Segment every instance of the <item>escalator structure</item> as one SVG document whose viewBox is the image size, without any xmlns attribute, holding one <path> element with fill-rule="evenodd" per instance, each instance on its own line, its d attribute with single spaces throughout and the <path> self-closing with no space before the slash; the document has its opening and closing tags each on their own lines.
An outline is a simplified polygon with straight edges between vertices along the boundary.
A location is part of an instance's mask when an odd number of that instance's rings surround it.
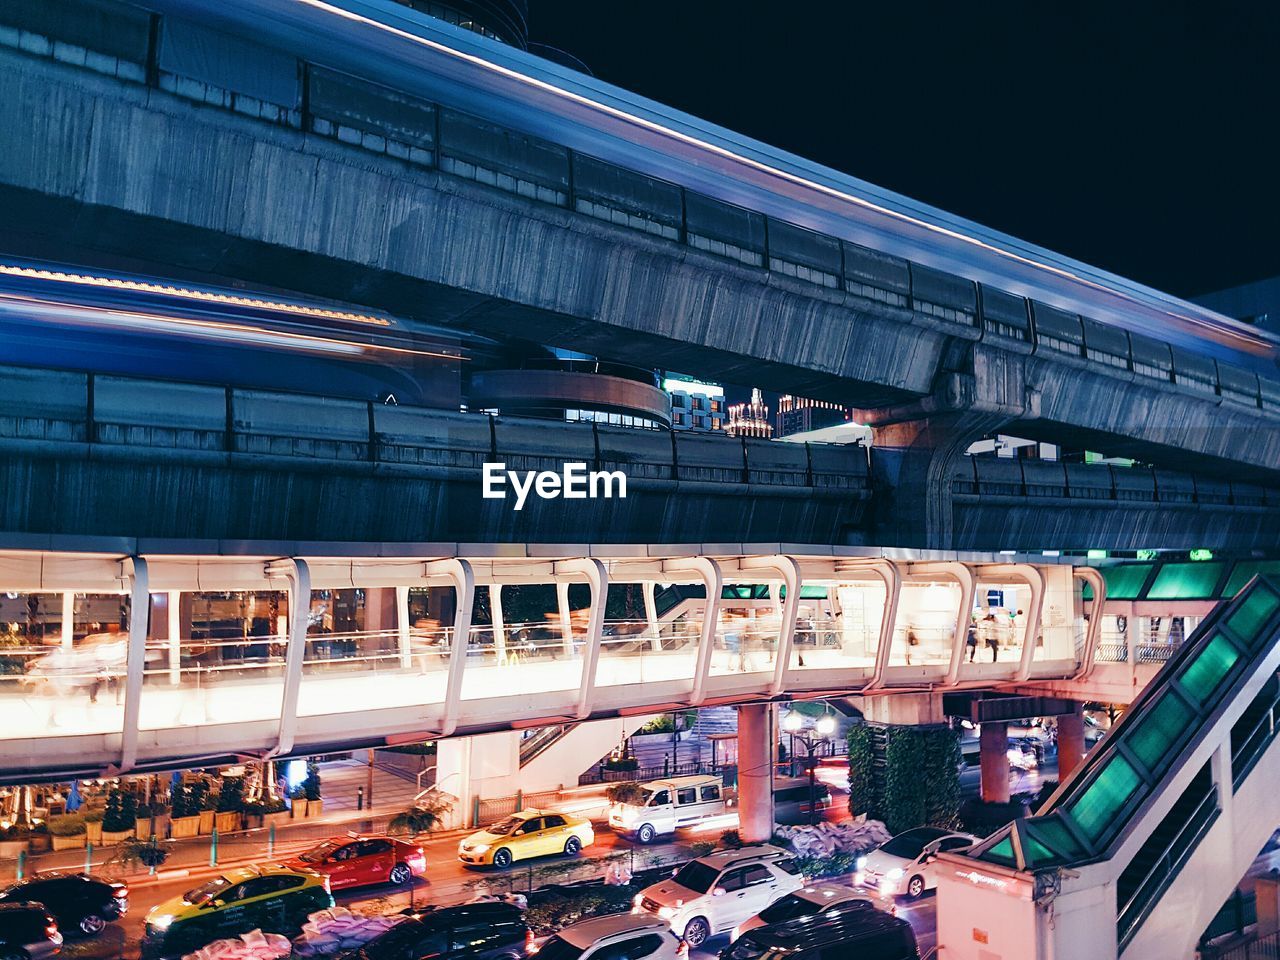
<svg viewBox="0 0 1280 960">
<path fill-rule="evenodd" d="M 1132 704 L 1114 728 L 1033 817 L 1018 820 L 962 853 L 939 857 L 939 942 L 949 960 L 1173 960 L 1195 957 L 1196 942 L 1280 823 L 1280 582 L 1258 576 L 1232 600 L 1221 602 Z"/>
</svg>

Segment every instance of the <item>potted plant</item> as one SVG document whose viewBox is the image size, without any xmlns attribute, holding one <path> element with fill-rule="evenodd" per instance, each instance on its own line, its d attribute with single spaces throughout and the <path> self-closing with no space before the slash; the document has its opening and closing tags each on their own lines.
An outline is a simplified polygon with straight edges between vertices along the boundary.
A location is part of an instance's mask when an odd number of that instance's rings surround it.
<svg viewBox="0 0 1280 960">
<path fill-rule="evenodd" d="M 91 810 L 83 813 L 86 830 L 86 843 L 101 844 L 103 830 L 102 825 L 105 814 L 104 810 Z"/>
<path fill-rule="evenodd" d="M 243 809 L 246 828 L 258 828 L 271 825 L 290 818 L 289 808 L 283 799 L 273 797 L 264 797 L 258 800 L 246 802 Z"/>
<path fill-rule="evenodd" d="M 229 777 L 224 779 L 218 797 L 216 812 L 216 828 L 220 834 L 234 831 L 239 828 L 241 814 L 245 805 L 245 780 L 241 777 Z"/>
<path fill-rule="evenodd" d="M 86 840 L 86 827 L 85 816 L 77 813 L 49 817 L 48 826 L 49 833 L 51 837 L 52 849 L 56 851 L 84 847 Z"/>
<path fill-rule="evenodd" d="M 102 823 L 102 842 L 106 844 L 116 844 L 133 835 L 136 825 L 137 800 L 133 793 L 116 787 L 111 789 L 108 798 L 107 806 Z"/>
<path fill-rule="evenodd" d="M 27 853 L 29 847 L 30 829 L 24 826 L 14 825 L 0 829 L 0 859 L 16 859 L 21 855 Z"/>
<path fill-rule="evenodd" d="M 170 820 L 170 835 L 175 839 L 191 838 L 197 836 L 199 825 L 198 808 L 195 804 L 195 799 L 192 794 L 192 785 L 178 785 L 172 792 Z"/>
<path fill-rule="evenodd" d="M 201 779 L 191 785 L 191 794 L 196 814 L 199 820 L 199 834 L 209 834 L 213 831 L 216 820 L 216 798 L 212 795 L 210 785 L 207 780 Z"/>
<path fill-rule="evenodd" d="M 313 760 L 307 760 L 307 775 L 301 784 L 306 802 L 306 817 L 317 817 L 323 814 L 323 800 L 321 794 L 321 779 L 318 768 L 318 764 Z"/>
</svg>

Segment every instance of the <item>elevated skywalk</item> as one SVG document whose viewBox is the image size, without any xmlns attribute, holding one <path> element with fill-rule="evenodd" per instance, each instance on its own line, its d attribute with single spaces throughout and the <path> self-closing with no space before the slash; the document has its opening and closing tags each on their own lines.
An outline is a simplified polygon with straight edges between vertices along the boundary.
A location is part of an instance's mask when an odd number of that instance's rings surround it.
<svg viewBox="0 0 1280 960">
<path fill-rule="evenodd" d="M 164 554 L 67 554 L 50 551 L 0 552 L 0 590 L 33 634 L 7 646 L 0 681 L 0 781 L 152 769 L 245 756 L 286 756 L 727 704 L 829 696 L 999 686 L 1083 675 L 1098 647 L 1097 617 L 1086 635 L 1075 579 L 1103 580 L 1091 569 L 1044 563 L 889 560 L 868 549 L 765 544 L 487 547 L 419 544 L 423 555 L 375 557 Z M 663 620 L 651 601 L 642 620 L 604 620 L 610 585 L 699 584 L 704 596 L 676 620 Z M 1003 597 L 1005 624 L 995 660 L 967 661 L 965 640 L 975 598 Z M 500 598 L 504 585 L 553 585 L 560 609 L 537 623 L 502 622 Z M 344 630 L 330 625 L 336 605 L 364 603 L 366 629 Z M 40 625 L 29 612 L 49 609 L 61 599 L 63 616 Z M 225 610 L 223 633 L 209 629 L 218 616 L 200 613 L 216 603 Z M 587 606 L 570 609 L 569 586 L 589 597 Z M 376 627 L 367 619 L 376 605 L 384 612 Z"/>
<path fill-rule="evenodd" d="M 1258 576 L 1234 600 L 1221 602 L 1141 693 L 1114 729 L 1034 817 L 1015 822 L 962 855 L 943 855 L 939 891 L 939 942 L 955 960 L 1019 957 L 1064 960 L 1149 960 L 1193 957 L 1198 938 L 1280 822 L 1280 750 L 1274 747 L 1280 727 L 1280 583 Z"/>
</svg>

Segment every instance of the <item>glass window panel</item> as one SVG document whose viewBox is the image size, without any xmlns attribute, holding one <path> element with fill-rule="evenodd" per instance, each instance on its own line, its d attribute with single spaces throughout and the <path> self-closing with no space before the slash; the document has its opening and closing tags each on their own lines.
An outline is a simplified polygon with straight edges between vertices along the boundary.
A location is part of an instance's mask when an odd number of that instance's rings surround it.
<svg viewBox="0 0 1280 960">
<path fill-rule="evenodd" d="M 1222 595 L 1227 598 L 1233 597 L 1256 575 L 1260 574 L 1280 577 L 1280 561 L 1243 561 L 1236 564 L 1232 571 Z"/>
<path fill-rule="evenodd" d="M 1207 704 L 1215 691 L 1239 659 L 1240 654 L 1222 634 L 1216 634 L 1183 672 L 1179 679 L 1184 690 L 1198 703 L 1203 705 Z"/>
<path fill-rule="evenodd" d="M 1280 603 L 1280 598 L 1268 588 L 1259 586 L 1242 603 L 1241 607 L 1227 619 L 1227 625 L 1236 633 L 1249 642 L 1252 648 L 1260 638 L 1260 634 L 1267 621 L 1273 616 Z"/>
<path fill-rule="evenodd" d="M 1014 855 L 1012 841 L 1010 836 L 1006 836 L 982 855 L 983 859 L 1012 864 L 1014 861 Z"/>
<path fill-rule="evenodd" d="M 1219 562 L 1164 563 L 1146 596 L 1151 599 L 1174 600 L 1207 599 L 1216 597 L 1216 588 L 1226 564 Z"/>
<path fill-rule="evenodd" d="M 1078 843 L 1065 826 L 1058 818 L 1052 816 L 1034 820 L 1034 827 L 1036 834 L 1060 857 L 1067 859 L 1079 854 L 1081 850 Z"/>
<path fill-rule="evenodd" d="M 1024 857 L 1027 861 L 1027 867 L 1044 864 L 1056 858 L 1055 854 L 1043 844 L 1028 834 L 1024 834 L 1023 843 L 1023 849 Z"/>
<path fill-rule="evenodd" d="M 1108 599 L 1120 600 L 1137 598 L 1152 568 L 1152 564 L 1127 564 L 1101 568 L 1106 586 Z M 1091 589 L 1086 592 L 1091 598 Z"/>
<path fill-rule="evenodd" d="M 1127 736 L 1128 745 L 1148 770 L 1154 773 L 1160 772 L 1171 758 L 1170 750 L 1183 736 L 1195 718 L 1193 711 L 1172 691 L 1167 691 Z"/>
<path fill-rule="evenodd" d="M 1132 765 L 1120 755 L 1113 755 L 1093 782 L 1081 796 L 1069 805 L 1070 813 L 1085 835 L 1096 842 L 1115 821 L 1120 812 L 1133 797 L 1141 785 L 1141 780 Z"/>
</svg>

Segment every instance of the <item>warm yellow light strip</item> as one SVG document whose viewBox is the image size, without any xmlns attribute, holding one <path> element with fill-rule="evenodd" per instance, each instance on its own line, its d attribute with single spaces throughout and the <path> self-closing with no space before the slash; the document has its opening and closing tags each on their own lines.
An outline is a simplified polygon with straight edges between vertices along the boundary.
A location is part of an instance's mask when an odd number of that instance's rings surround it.
<svg viewBox="0 0 1280 960">
<path fill-rule="evenodd" d="M 393 325 L 391 320 L 374 316 L 284 302 L 142 281 L 71 273 L 49 269 L 0 264 L 0 275 L 161 295 L 223 305 L 248 307 L 288 313 L 314 318 L 340 320 L 386 327 Z"/>
<path fill-rule="evenodd" d="M 193 335 L 283 346 L 296 345 L 322 351 L 352 354 L 365 353 L 385 353 L 456 360 L 467 359 L 456 353 L 432 351 L 373 343 L 367 343 L 257 327 L 246 324 L 168 316 L 114 308 L 62 303 L 16 295 L 0 294 L 0 312 L 4 311 L 4 303 L 16 304 L 18 310 L 36 314 L 51 314 L 54 321 L 77 322 L 65 314 L 74 313 L 84 325 L 120 328 L 165 330 L 175 328 L 193 331 Z"/>
<path fill-rule="evenodd" d="M 1069 270 L 1022 255 L 961 232 L 896 211 L 860 197 L 771 166 L 712 143 L 508 68 L 407 31 L 336 6 L 323 0 L 295 0 L 298 2 L 349 21 L 359 23 L 472 64 L 515 81 L 612 116 L 623 121 L 712 153 L 771 176 L 864 208 L 911 225 L 979 248 L 997 255 L 1150 308 L 1133 295 L 1079 275 Z M 1202 319 L 1175 312 L 1171 306 L 1156 307 L 1168 315 L 1244 343 L 1255 349 L 1270 346 L 1266 342 L 1235 330 L 1224 328 Z"/>
</svg>

